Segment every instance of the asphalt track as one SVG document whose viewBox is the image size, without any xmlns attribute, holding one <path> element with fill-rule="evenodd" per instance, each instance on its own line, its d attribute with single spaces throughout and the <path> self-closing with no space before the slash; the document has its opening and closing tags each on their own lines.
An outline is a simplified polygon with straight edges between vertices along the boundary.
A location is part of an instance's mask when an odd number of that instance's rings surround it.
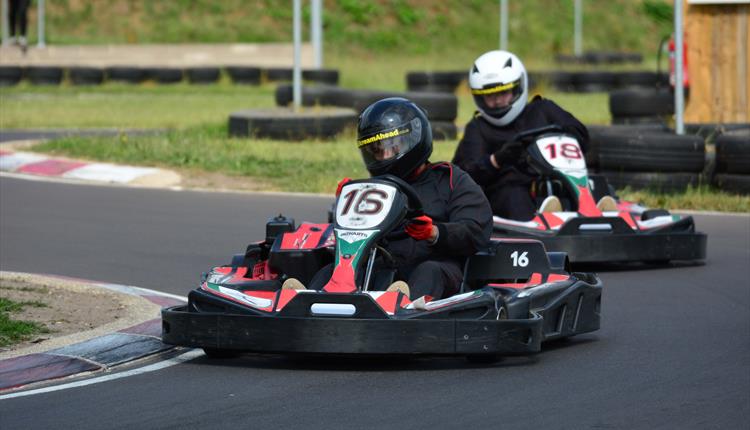
<svg viewBox="0 0 750 430">
<path fill-rule="evenodd" d="M 252 355 L 226 361 L 210 361 L 203 357 L 155 372 L 51 393 L 0 400 L 0 428 L 281 428 L 502 428 L 544 428 L 565 429 L 746 428 L 750 418 L 750 283 L 747 274 L 750 257 L 750 217 L 733 215 L 697 215 L 697 226 L 709 235 L 708 259 L 705 264 L 649 268 L 610 267 L 600 275 L 604 279 L 603 328 L 594 334 L 545 345 L 540 356 L 507 359 L 491 366 L 470 365 L 462 359 L 442 358 L 408 360 L 292 358 Z M 140 286 L 183 295 L 194 286 L 200 272 L 213 264 L 228 262 L 232 253 L 242 251 L 247 243 L 262 237 L 266 218 L 280 212 L 300 220 L 323 221 L 331 197 L 201 193 L 73 185 L 4 178 L 0 179 L 0 267 L 5 270 L 59 274 Z"/>
</svg>

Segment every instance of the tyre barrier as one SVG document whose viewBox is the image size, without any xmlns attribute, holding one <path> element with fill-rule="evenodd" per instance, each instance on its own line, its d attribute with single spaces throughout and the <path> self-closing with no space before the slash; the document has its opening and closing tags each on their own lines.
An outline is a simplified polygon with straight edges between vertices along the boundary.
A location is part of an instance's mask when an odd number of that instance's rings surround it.
<svg viewBox="0 0 750 430">
<path fill-rule="evenodd" d="M 261 70 L 259 67 L 237 66 L 226 66 L 225 68 L 233 83 L 237 84 L 252 85 L 259 85 L 261 81 Z"/>
<path fill-rule="evenodd" d="M 677 135 L 664 124 L 588 126 L 590 138 L 589 150 L 586 155 L 587 164 L 595 167 L 591 170 L 605 175 L 614 187 L 621 188 L 628 186 L 634 189 L 649 189 L 661 192 L 682 192 L 689 186 L 697 186 L 706 182 L 709 177 L 705 140 L 701 137 L 694 135 Z"/>
<path fill-rule="evenodd" d="M 133 84 L 137 84 L 143 82 L 146 78 L 146 74 L 144 68 L 123 66 L 114 66 L 105 68 L 105 72 L 107 77 L 107 80 L 117 82 Z"/>
<path fill-rule="evenodd" d="M 672 92 L 666 89 L 655 89 L 651 90 L 639 89 L 635 90 L 631 89 L 614 91 L 609 94 L 609 108 L 613 124 L 630 124 L 661 123 L 667 121 L 674 113 L 674 96 Z"/>
<path fill-rule="evenodd" d="M 638 63 L 642 63 L 643 59 L 642 55 L 638 53 L 628 52 L 602 51 L 588 51 L 579 56 L 573 55 L 561 54 L 555 55 L 555 61 L 561 64 L 588 64 L 592 65 L 611 64 Z"/>
<path fill-rule="evenodd" d="M 101 84 L 108 81 L 135 84 L 149 80 L 161 84 L 169 84 L 181 82 L 185 79 L 194 84 L 207 84 L 219 81 L 222 67 L 189 67 L 185 68 L 161 67 L 110 66 L 103 68 L 84 66 L 61 67 L 57 66 L 28 66 L 2 65 L 0 69 L 0 87 L 18 85 L 24 78 L 34 85 L 59 85 L 67 74 L 71 85 L 92 85 Z M 275 68 L 264 70 L 258 67 L 232 65 L 223 67 L 234 84 L 260 85 L 265 72 L 268 80 L 281 80 L 292 81 L 292 68 Z M 337 85 L 339 80 L 339 70 L 328 69 L 302 70 L 302 80 L 330 85 Z"/>
<path fill-rule="evenodd" d="M 63 70 L 61 67 L 51 66 L 30 66 L 26 68 L 26 77 L 29 81 L 31 83 L 35 85 L 58 85 L 61 83 L 63 76 Z"/>
<path fill-rule="evenodd" d="M 338 85 L 339 75 L 338 70 L 328 69 L 310 69 L 308 70 L 301 70 L 301 76 L 303 81 L 314 82 L 331 85 Z M 293 69 L 289 68 L 269 68 L 265 70 L 265 80 L 273 82 L 288 82 L 293 80 Z"/>
<path fill-rule="evenodd" d="M 104 69 L 93 67 L 72 67 L 68 69 L 68 78 L 71 84 L 76 85 L 100 85 L 104 80 Z"/>
<path fill-rule="evenodd" d="M 209 84 L 218 82 L 220 75 L 220 69 L 217 67 L 190 67 L 185 69 L 188 80 L 191 84 Z"/>
<path fill-rule="evenodd" d="M 23 69 L 19 66 L 0 66 L 0 87 L 13 86 L 19 83 L 23 76 Z"/>
<path fill-rule="evenodd" d="M 743 194 L 750 194 L 750 128 L 726 132 L 716 137 L 716 162 L 714 174 L 712 181 L 713 185 L 720 189 L 731 192 Z"/>
<path fill-rule="evenodd" d="M 152 68 L 148 68 L 146 74 L 146 78 L 150 80 L 154 81 L 160 84 L 167 84 L 178 83 L 182 81 L 184 76 L 184 71 L 180 68 L 154 67 Z"/>
<path fill-rule="evenodd" d="M 332 138 L 347 128 L 356 126 L 357 113 L 353 109 L 339 108 L 318 109 L 299 112 L 295 112 L 291 109 L 280 108 L 273 110 L 261 110 L 257 109 L 240 111 L 232 113 L 229 118 L 229 137 L 246 137 L 265 138 L 285 140 L 300 140 L 314 138 Z"/>
<path fill-rule="evenodd" d="M 541 84 L 563 92 L 603 92 L 621 89 L 647 89 L 654 90 L 661 87 L 668 88 L 668 78 L 666 74 L 647 71 L 624 71 L 620 72 L 604 71 L 528 71 L 529 88 L 535 88 Z M 406 78 L 407 91 L 432 92 L 455 92 L 459 85 L 466 85 L 467 71 L 421 72 L 413 71 L 407 73 Z"/>
<path fill-rule="evenodd" d="M 457 117 L 458 109 L 458 99 L 454 94 L 440 93 L 408 92 L 403 93 L 372 90 L 345 89 L 331 86 L 303 86 L 301 93 L 303 106 L 334 106 L 350 108 L 357 112 L 361 112 L 365 108 L 377 100 L 390 97 L 402 97 L 407 98 L 426 110 L 430 122 L 453 123 Z M 278 106 L 285 106 L 292 102 L 292 85 L 284 84 L 278 86 L 275 93 L 275 99 Z M 441 126 L 441 134 L 434 138 L 439 139 L 443 136 L 453 136 L 454 132 L 448 124 Z M 456 137 L 445 137 L 451 139 Z"/>
<path fill-rule="evenodd" d="M 433 140 L 456 140 L 458 133 L 457 127 L 454 122 L 444 121 L 430 121 L 432 129 Z"/>
<path fill-rule="evenodd" d="M 406 78 L 406 86 L 408 91 L 421 92 L 454 92 L 463 81 L 467 79 L 468 73 L 464 71 L 425 72 L 412 71 L 407 73 Z"/>
</svg>

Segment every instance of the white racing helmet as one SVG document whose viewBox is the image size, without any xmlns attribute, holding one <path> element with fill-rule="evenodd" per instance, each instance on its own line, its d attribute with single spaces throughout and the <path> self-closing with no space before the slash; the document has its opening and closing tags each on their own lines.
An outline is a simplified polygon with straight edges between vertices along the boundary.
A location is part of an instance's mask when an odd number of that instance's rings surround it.
<svg viewBox="0 0 750 430">
<path fill-rule="evenodd" d="M 526 69 L 518 57 L 508 51 L 495 50 L 485 53 L 476 59 L 469 73 L 469 84 L 476 106 L 483 117 L 493 125 L 502 126 L 509 124 L 524 110 L 528 96 L 528 81 Z M 511 101 L 507 106 L 498 108 L 490 108 L 484 101 L 484 96 L 511 90 L 513 95 Z"/>
</svg>

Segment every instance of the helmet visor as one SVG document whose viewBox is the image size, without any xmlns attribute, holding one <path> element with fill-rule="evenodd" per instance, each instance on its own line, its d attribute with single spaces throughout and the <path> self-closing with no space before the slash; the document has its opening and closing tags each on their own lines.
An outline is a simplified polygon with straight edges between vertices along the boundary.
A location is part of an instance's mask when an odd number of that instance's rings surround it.
<svg viewBox="0 0 750 430">
<path fill-rule="evenodd" d="M 496 118 L 501 118 L 509 111 L 518 100 L 524 92 L 522 78 L 506 84 L 493 83 L 486 85 L 482 88 L 478 89 L 472 88 L 471 92 L 477 105 L 487 114 Z"/>
<path fill-rule="evenodd" d="M 399 158 L 408 152 L 418 144 L 422 138 L 423 130 L 419 118 L 415 118 L 404 125 L 381 131 L 371 135 L 361 136 L 358 141 L 358 146 L 362 153 L 363 159 L 366 165 L 370 167 L 388 163 Z"/>
</svg>

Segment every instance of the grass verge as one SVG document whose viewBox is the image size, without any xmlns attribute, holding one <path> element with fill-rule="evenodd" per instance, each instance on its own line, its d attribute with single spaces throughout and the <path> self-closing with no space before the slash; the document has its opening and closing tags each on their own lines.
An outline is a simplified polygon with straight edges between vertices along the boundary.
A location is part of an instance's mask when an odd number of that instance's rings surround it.
<svg viewBox="0 0 750 430">
<path fill-rule="evenodd" d="M 11 313 L 21 311 L 25 306 L 38 307 L 45 307 L 46 305 L 38 301 L 24 302 L 18 302 L 8 299 L 0 297 L 0 347 L 8 346 L 28 339 L 37 334 L 50 332 L 44 325 L 34 322 L 22 321 L 11 319 Z"/>
<path fill-rule="evenodd" d="M 315 141 L 287 142 L 257 139 L 228 139 L 225 126 L 205 126 L 169 132 L 163 135 L 147 136 L 130 136 L 123 134 L 115 138 L 94 137 L 90 138 L 71 137 L 48 142 L 35 146 L 32 150 L 65 156 L 127 164 L 210 172 L 249 178 L 263 185 L 263 190 L 321 193 L 333 193 L 337 182 L 344 177 L 366 177 L 367 173 L 354 144 L 355 138 L 353 131 L 346 132 L 333 141 Z M 681 193 L 662 193 L 625 189 L 620 191 L 621 197 L 655 208 L 671 208 L 741 212 L 750 212 L 750 196 L 733 195 L 703 186 L 698 188 L 691 188 Z M 432 161 L 452 159 L 457 143 L 453 141 L 435 141 Z"/>
</svg>

